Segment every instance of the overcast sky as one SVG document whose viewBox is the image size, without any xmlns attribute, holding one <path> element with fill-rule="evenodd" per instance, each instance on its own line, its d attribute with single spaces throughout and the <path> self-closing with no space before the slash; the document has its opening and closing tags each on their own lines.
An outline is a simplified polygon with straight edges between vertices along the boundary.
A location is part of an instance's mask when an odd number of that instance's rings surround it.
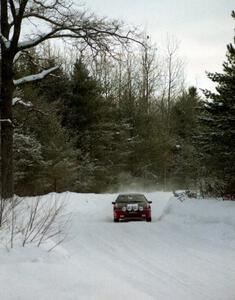
<svg viewBox="0 0 235 300">
<path fill-rule="evenodd" d="M 179 54 L 185 59 L 186 65 L 186 78 L 189 84 L 193 84 L 200 88 L 212 88 L 211 82 L 206 78 L 205 71 L 215 72 L 221 70 L 221 65 L 225 58 L 226 48 L 226 44 L 232 41 L 234 33 L 234 22 L 231 17 L 231 11 L 235 9 L 235 0 L 114 0 L 84 0 L 85 5 L 92 11 L 103 16 L 120 19 L 131 25 L 141 25 L 151 37 L 151 39 L 159 48 L 163 47 L 163 42 L 167 34 L 174 35 L 180 42 Z"/>
</svg>

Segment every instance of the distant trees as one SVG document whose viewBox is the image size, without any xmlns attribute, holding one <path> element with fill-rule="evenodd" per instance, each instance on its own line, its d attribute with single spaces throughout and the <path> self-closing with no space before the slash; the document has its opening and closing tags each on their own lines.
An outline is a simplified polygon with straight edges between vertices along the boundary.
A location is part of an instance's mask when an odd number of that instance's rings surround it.
<svg viewBox="0 0 235 300">
<path fill-rule="evenodd" d="M 161 75 L 166 72 L 158 63 L 156 55 L 156 50 L 147 39 L 139 52 L 126 54 L 121 52 L 117 61 L 103 55 L 97 57 L 92 61 L 82 52 L 80 58 L 75 62 L 73 71 L 67 84 L 63 82 L 68 88 L 67 93 L 64 97 L 63 106 L 60 106 L 59 111 L 63 125 L 76 142 L 76 147 L 78 151 L 78 179 L 76 189 L 82 191 L 103 191 L 110 188 L 114 189 L 124 185 L 134 186 L 138 184 L 150 186 L 170 188 L 172 184 L 178 185 L 195 184 L 195 181 L 189 180 L 189 171 L 181 165 L 185 173 L 178 179 L 174 170 L 179 166 L 179 153 L 186 152 L 187 146 L 192 140 L 187 135 L 193 124 L 191 118 L 196 112 L 192 98 L 197 98 L 196 91 L 187 93 L 183 88 L 182 81 L 178 79 L 183 77 L 182 70 L 182 65 L 178 65 L 175 60 L 177 55 L 171 58 L 171 68 L 177 68 L 177 78 L 172 74 L 170 106 L 169 98 L 165 92 L 168 88 L 165 77 Z M 180 124 L 184 135 L 180 138 L 179 132 L 174 128 Z M 182 115 L 174 114 L 176 107 L 180 107 L 181 102 Z M 180 142 L 182 148 L 180 152 L 175 151 Z M 188 99 L 184 104 L 182 98 Z M 187 163 L 191 159 L 190 154 Z M 181 124 L 182 119 L 185 125 Z"/>
<path fill-rule="evenodd" d="M 48 43 L 42 50 L 31 50 L 19 57 L 15 64 L 14 71 L 17 77 L 22 77 L 31 72 L 36 74 L 40 72 L 40 65 L 49 70 L 54 65 L 66 66 L 55 70 L 53 76 L 46 78 L 42 81 L 33 81 L 16 90 L 13 108 L 15 132 L 14 137 L 14 152 L 15 192 L 21 195 L 47 193 L 45 192 L 69 190 L 87 192 L 99 192 L 125 185 L 133 186 L 140 185 L 169 188 L 173 185 L 177 187 L 195 184 L 196 180 L 192 180 L 194 171 L 188 165 L 192 164 L 191 147 L 191 138 L 195 124 L 192 120 L 196 113 L 195 107 L 197 97 L 195 89 L 181 92 L 183 86 L 174 80 L 170 103 L 166 93 L 166 79 L 162 74 L 166 71 L 158 63 L 155 49 L 147 39 L 145 46 L 135 53 L 120 52 L 118 61 L 102 54 L 93 58 L 84 50 L 76 53 L 73 66 L 67 67 L 65 59 L 55 54 Z"/>
</svg>

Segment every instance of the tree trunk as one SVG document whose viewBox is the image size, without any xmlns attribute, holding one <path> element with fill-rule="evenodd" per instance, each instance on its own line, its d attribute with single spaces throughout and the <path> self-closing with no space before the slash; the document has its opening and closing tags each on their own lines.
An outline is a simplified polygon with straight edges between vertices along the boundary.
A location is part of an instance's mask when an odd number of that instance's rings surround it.
<svg viewBox="0 0 235 300">
<path fill-rule="evenodd" d="M 13 184 L 13 135 L 12 112 L 12 99 L 14 90 L 13 77 L 13 64 L 11 59 L 2 53 L 1 80 L 1 87 L 0 98 L 1 100 L 0 105 L 1 113 L 0 111 L 1 123 L 1 195 L 3 199 L 7 199 L 12 197 L 14 193 Z"/>
</svg>

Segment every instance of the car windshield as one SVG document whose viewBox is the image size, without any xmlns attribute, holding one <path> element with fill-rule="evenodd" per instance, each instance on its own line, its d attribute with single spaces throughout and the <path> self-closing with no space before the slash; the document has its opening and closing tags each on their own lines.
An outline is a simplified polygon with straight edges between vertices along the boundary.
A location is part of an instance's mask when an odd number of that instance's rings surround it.
<svg viewBox="0 0 235 300">
<path fill-rule="evenodd" d="M 134 194 L 131 194 L 127 195 L 119 195 L 117 199 L 116 198 L 116 203 L 140 203 L 145 202 L 147 201 L 144 195 Z"/>
</svg>

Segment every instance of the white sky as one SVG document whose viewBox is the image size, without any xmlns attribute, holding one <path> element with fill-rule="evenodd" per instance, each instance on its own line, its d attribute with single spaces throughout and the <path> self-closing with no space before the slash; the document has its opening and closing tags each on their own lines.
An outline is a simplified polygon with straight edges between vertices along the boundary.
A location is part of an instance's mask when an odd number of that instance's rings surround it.
<svg viewBox="0 0 235 300">
<path fill-rule="evenodd" d="M 235 0 L 114 0 L 84 0 L 84 4 L 92 11 L 99 15 L 122 20 L 131 25 L 140 26 L 151 36 L 151 40 L 156 44 L 158 48 L 163 47 L 163 40 L 166 38 L 167 34 L 174 35 L 180 42 L 179 54 L 185 59 L 186 65 L 186 79 L 189 84 L 194 85 L 200 88 L 211 88 L 212 84 L 205 75 L 205 71 L 221 71 L 221 67 L 225 57 L 226 49 L 226 45 L 232 41 L 234 33 L 234 22 L 231 16 L 231 11 L 235 9 Z M 79 0 L 75 0 L 78 4 Z"/>
</svg>

